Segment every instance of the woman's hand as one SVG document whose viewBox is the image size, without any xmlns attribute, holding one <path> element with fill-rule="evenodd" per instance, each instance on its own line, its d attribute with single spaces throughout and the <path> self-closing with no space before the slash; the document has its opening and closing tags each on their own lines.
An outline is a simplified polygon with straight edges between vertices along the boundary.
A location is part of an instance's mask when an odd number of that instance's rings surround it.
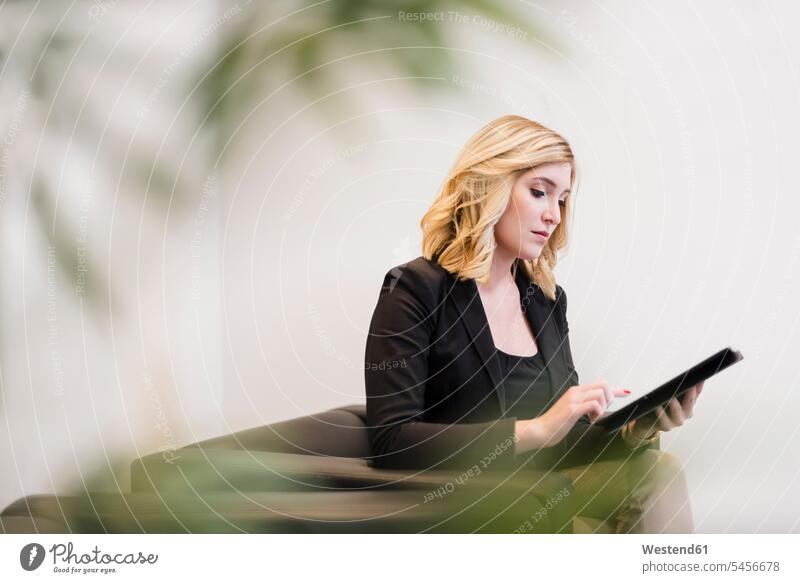
<svg viewBox="0 0 800 583">
<path fill-rule="evenodd" d="M 615 397 L 625 397 L 631 393 L 624 389 L 611 389 L 605 379 L 589 384 L 571 386 L 550 409 L 540 416 L 533 419 L 517 421 L 515 427 L 517 442 L 516 451 L 520 453 L 529 450 L 552 446 L 560 442 L 572 428 L 579 418 L 588 414 L 592 422 L 596 420 L 605 410 Z"/>
<path fill-rule="evenodd" d="M 671 399 L 666 406 L 659 406 L 652 412 L 628 424 L 630 434 L 639 439 L 645 439 L 656 431 L 669 431 L 682 425 L 693 415 L 693 411 L 696 401 L 702 390 L 704 381 L 694 386 L 680 397 Z"/>
</svg>

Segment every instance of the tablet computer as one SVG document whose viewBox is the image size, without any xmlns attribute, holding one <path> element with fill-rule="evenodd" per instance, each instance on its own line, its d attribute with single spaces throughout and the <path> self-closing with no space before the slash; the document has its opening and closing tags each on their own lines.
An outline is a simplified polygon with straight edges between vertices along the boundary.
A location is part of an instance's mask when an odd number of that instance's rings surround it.
<svg viewBox="0 0 800 583">
<path fill-rule="evenodd" d="M 637 419 L 652 411 L 660 405 L 664 405 L 672 399 L 681 395 L 697 384 L 713 376 L 724 369 L 743 359 L 742 353 L 730 347 L 721 350 L 663 384 L 619 409 L 606 412 L 595 420 L 594 424 L 610 430 L 619 429 L 630 421 Z"/>
</svg>

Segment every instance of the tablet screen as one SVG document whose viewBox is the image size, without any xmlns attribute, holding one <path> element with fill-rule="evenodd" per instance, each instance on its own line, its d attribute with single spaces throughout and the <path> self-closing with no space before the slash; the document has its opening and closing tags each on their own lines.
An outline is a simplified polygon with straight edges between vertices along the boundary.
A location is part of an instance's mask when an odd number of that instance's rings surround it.
<svg viewBox="0 0 800 583">
<path fill-rule="evenodd" d="M 593 423 L 610 430 L 621 428 L 630 421 L 637 419 L 650 412 L 660 405 L 664 405 L 673 398 L 681 395 L 697 384 L 713 376 L 722 370 L 743 359 L 742 353 L 730 347 L 721 350 L 663 384 L 617 410 L 607 411 Z"/>
</svg>

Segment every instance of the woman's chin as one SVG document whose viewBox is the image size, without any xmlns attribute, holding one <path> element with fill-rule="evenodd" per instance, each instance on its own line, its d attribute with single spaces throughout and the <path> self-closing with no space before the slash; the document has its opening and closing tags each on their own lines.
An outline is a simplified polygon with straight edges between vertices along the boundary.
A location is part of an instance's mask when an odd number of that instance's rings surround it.
<svg viewBox="0 0 800 583">
<path fill-rule="evenodd" d="M 523 249 L 521 253 L 517 256 L 522 260 L 527 261 L 534 261 L 538 259 L 541 254 L 541 249 L 538 245 L 534 248 Z"/>
</svg>

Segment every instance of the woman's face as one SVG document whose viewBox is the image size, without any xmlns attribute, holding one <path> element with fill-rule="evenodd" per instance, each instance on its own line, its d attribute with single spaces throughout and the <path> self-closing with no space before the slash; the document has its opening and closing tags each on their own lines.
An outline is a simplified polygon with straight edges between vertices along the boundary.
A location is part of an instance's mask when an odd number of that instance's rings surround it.
<svg viewBox="0 0 800 583">
<path fill-rule="evenodd" d="M 526 260 L 532 260 L 538 258 L 549 237 L 560 222 L 562 206 L 570 188 L 571 166 L 569 162 L 556 162 L 537 166 L 519 176 L 513 184 L 509 204 L 495 227 L 495 239 L 498 247 L 502 247 L 508 254 Z"/>
</svg>

